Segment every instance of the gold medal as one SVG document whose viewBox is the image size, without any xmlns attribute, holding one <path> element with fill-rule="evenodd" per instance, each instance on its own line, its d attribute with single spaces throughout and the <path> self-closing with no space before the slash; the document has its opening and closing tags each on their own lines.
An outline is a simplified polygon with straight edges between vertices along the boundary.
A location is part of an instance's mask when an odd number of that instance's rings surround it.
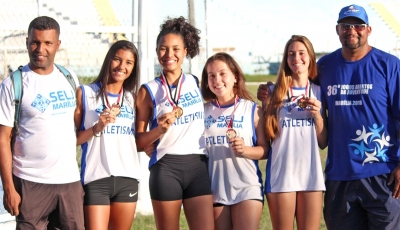
<svg viewBox="0 0 400 230">
<path fill-rule="evenodd" d="M 177 106 L 176 105 L 173 109 L 174 114 L 175 112 L 175 117 L 178 118 L 180 118 L 183 114 L 183 109 L 181 107 Z"/>
<path fill-rule="evenodd" d="M 226 135 L 228 139 L 228 140 L 233 138 L 237 136 L 237 134 L 235 130 L 231 128 L 229 128 L 228 130 L 227 128 Z"/>
</svg>

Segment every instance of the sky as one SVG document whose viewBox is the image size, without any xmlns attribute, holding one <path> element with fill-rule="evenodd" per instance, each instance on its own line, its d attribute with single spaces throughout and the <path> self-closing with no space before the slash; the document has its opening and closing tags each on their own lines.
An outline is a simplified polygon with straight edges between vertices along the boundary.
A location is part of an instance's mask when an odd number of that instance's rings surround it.
<svg viewBox="0 0 400 230">
<path fill-rule="evenodd" d="M 396 45 L 400 46 L 400 41 L 382 20 L 369 3 L 374 1 L 362 0 L 355 1 L 341 0 L 241 0 L 207 0 L 207 24 L 205 19 L 205 0 L 195 0 L 196 27 L 202 30 L 201 36 L 208 39 L 208 45 L 214 47 L 236 47 L 235 55 L 243 59 L 250 54 L 254 56 L 260 55 L 272 61 L 279 61 L 285 44 L 292 34 L 304 35 L 310 39 L 316 52 L 331 52 L 341 46 L 335 28 L 340 9 L 351 4 L 356 4 L 362 6 L 366 9 L 372 29 L 372 33 L 368 40 L 370 44 L 387 52 L 395 54 Z M 155 7 L 154 23 L 158 26 L 167 16 L 187 16 L 187 0 L 153 0 Z M 400 1 L 394 0 L 378 0 L 386 5 L 397 4 L 400 8 Z M 207 25 L 207 32 L 204 26 Z"/>
</svg>

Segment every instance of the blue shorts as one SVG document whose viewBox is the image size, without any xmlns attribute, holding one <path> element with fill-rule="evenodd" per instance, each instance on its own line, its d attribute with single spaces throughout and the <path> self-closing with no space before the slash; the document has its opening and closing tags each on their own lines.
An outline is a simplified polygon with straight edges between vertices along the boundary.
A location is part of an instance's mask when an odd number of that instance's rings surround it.
<svg viewBox="0 0 400 230">
<path fill-rule="evenodd" d="M 400 201 L 392 197 L 392 193 L 394 186 L 394 182 L 389 186 L 387 185 L 390 174 L 381 175 L 358 180 L 346 181 L 326 181 L 326 191 L 324 199 L 324 216 L 326 225 L 328 229 L 352 230 L 365 229 L 393 230 L 400 229 Z"/>
<path fill-rule="evenodd" d="M 137 202 L 138 198 L 138 180 L 132 178 L 122 177 L 117 177 L 112 176 L 96 180 L 84 185 L 83 188 L 85 192 L 84 199 L 84 205 L 110 205 L 111 202 Z"/>
<path fill-rule="evenodd" d="M 150 178 L 149 182 L 151 199 L 162 201 L 169 201 L 186 199 L 204 195 L 211 195 L 211 185 L 208 174 L 206 162 L 207 162 L 207 156 L 199 154 L 177 155 L 166 154 L 155 164 L 150 169 Z"/>
</svg>

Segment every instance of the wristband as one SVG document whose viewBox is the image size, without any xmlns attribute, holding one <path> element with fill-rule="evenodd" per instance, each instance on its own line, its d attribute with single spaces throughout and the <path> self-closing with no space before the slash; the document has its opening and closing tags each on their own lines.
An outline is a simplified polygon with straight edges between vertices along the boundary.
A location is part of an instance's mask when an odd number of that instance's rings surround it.
<svg viewBox="0 0 400 230">
<path fill-rule="evenodd" d="M 96 134 L 95 132 L 95 128 L 97 124 L 97 122 L 93 127 L 92 125 L 92 130 L 93 134 L 95 137 L 99 137 L 102 136 L 102 132 L 98 132 L 101 134 Z"/>
</svg>

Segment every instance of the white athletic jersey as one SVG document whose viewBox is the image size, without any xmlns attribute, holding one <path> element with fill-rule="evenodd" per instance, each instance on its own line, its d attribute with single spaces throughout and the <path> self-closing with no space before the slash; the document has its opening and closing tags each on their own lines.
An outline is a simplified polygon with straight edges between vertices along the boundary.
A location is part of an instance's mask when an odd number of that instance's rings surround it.
<svg viewBox="0 0 400 230">
<path fill-rule="evenodd" d="M 175 122 L 161 138 L 155 142 L 157 147 L 152 156 L 149 163 L 149 168 L 166 154 L 182 155 L 187 154 L 204 154 L 204 141 L 203 137 L 204 125 L 204 108 L 202 96 L 198 86 L 198 82 L 196 78 L 189 74 L 183 74 L 182 85 L 179 101 L 179 105 L 183 110 L 183 115 L 175 121 Z M 150 94 L 153 106 L 153 116 L 150 121 L 150 129 L 155 129 L 158 125 L 157 118 L 164 114 L 173 110 L 173 106 L 169 103 L 166 91 L 162 84 L 160 77 L 157 78 L 144 85 Z M 176 86 L 171 86 L 172 95 L 175 95 Z"/>
<path fill-rule="evenodd" d="M 75 93 L 65 76 L 54 66 L 53 72 L 48 75 L 40 75 L 34 72 L 27 65 L 22 68 L 23 89 L 19 129 L 21 134 L 16 137 L 13 159 L 13 174 L 18 177 L 35 183 L 52 184 L 61 184 L 79 181 L 79 171 L 76 159 L 76 138 L 74 122 L 74 111 L 76 106 Z M 13 127 L 15 110 L 14 101 L 14 93 L 11 78 L 9 77 L 3 81 L 0 90 L 0 124 L 9 127 Z M 78 87 L 79 84 L 75 74 L 70 71 Z"/>
<path fill-rule="evenodd" d="M 279 136 L 273 141 L 271 150 L 269 154 L 266 170 L 266 180 L 265 185 L 266 189 L 266 193 L 275 192 L 312 191 L 324 191 L 325 189 L 323 173 L 321 165 L 320 156 L 315 127 L 311 112 L 305 109 L 299 108 L 297 100 L 290 100 L 286 97 L 283 103 L 283 106 L 278 113 L 278 122 Z M 314 97 L 321 101 L 320 87 L 311 83 L 310 91 L 305 88 L 292 88 L 293 96 L 298 96 L 303 94 L 308 97 Z"/>
<path fill-rule="evenodd" d="M 124 97 L 120 99 L 122 103 L 121 112 L 117 117 L 114 123 L 109 123 L 104 130 L 100 137 L 94 137 L 81 145 L 82 149 L 81 170 L 81 178 L 82 184 L 86 184 L 92 181 L 112 176 L 118 176 L 139 179 L 139 162 L 135 139 L 135 116 L 133 95 L 130 92 L 124 91 Z M 98 122 L 99 116 L 106 107 L 104 97 L 96 100 L 96 96 L 100 86 L 97 82 L 89 85 L 81 86 L 82 91 L 83 117 L 80 130 L 92 129 L 93 125 Z M 118 98 L 118 94 L 114 94 L 108 93 L 108 100 L 111 105 L 116 102 Z"/>
<path fill-rule="evenodd" d="M 263 200 L 263 193 L 261 173 L 258 166 L 258 161 L 249 159 L 235 154 L 231 147 L 226 136 L 227 124 L 229 124 L 235 106 L 233 104 L 219 108 L 214 102 L 209 102 L 205 104 L 205 129 L 206 149 L 209 157 L 208 164 L 209 178 L 210 176 L 213 202 L 228 205 L 233 205 L 245 200 L 256 199 Z M 239 99 L 233 117 L 233 127 L 237 133 L 237 136 L 242 138 L 246 146 L 255 146 L 257 139 L 254 123 L 254 115 L 257 104 L 251 101 Z"/>
</svg>

